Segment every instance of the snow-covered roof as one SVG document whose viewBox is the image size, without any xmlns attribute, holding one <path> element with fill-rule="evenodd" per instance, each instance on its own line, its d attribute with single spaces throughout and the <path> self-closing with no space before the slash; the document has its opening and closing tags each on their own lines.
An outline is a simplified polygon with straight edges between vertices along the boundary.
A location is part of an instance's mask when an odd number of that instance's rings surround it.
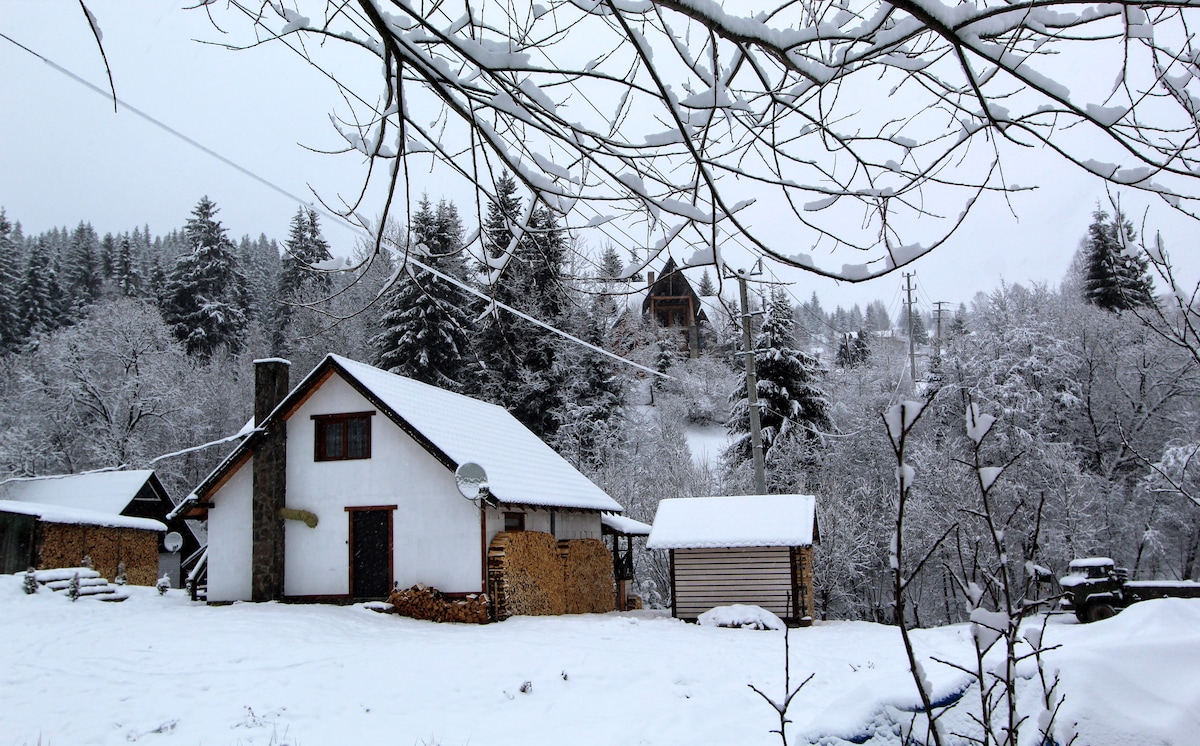
<svg viewBox="0 0 1200 746">
<path fill-rule="evenodd" d="M 138 529 L 163 532 L 168 529 L 163 523 L 152 519 L 124 516 L 117 514 L 23 501 L 0 500 L 0 512 L 14 513 L 35 516 L 48 523 L 75 524 Z"/>
<path fill-rule="evenodd" d="M 648 549 L 727 548 L 765 546 L 804 546 L 813 544 L 815 524 L 815 497 L 807 495 L 748 495 L 668 499 L 660 501 L 647 544 Z"/>
<path fill-rule="evenodd" d="M 623 512 L 623 507 L 577 470 L 503 408 L 392 373 L 338 355 L 329 355 L 332 360 L 453 461 L 457 466 L 470 461 L 481 465 L 486 472 L 491 495 L 499 502 Z"/>
<path fill-rule="evenodd" d="M 601 520 L 602 526 L 606 527 L 617 533 L 638 536 L 644 536 L 649 535 L 652 527 L 648 524 L 627 517 L 606 512 L 601 514 Z"/>
<path fill-rule="evenodd" d="M 153 475 L 153 470 L 100 471 L 86 474 L 48 476 L 26 479 L 14 479 L 0 485 L 0 500 L 34 503 L 115 515 L 125 510 Z"/>
</svg>

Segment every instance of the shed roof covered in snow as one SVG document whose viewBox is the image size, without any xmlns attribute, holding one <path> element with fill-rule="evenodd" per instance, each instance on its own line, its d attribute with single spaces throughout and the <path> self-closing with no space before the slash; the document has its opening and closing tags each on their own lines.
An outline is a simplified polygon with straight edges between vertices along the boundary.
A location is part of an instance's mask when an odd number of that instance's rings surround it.
<svg viewBox="0 0 1200 746">
<path fill-rule="evenodd" d="M 605 512 L 601 514 L 601 521 L 602 527 L 608 529 L 613 533 L 634 536 L 647 536 L 651 530 L 650 525 L 628 517 Z"/>
<path fill-rule="evenodd" d="M 815 497 L 808 495 L 748 495 L 712 497 L 667 499 L 659 503 L 647 545 L 648 549 L 686 549 L 779 546 L 808 546 L 819 540 L 815 512 Z"/>
<path fill-rule="evenodd" d="M 13 513 L 34 516 L 47 523 L 73 524 L 108 527 L 127 528 L 163 532 L 167 531 L 167 526 L 161 522 L 153 519 L 125 516 L 114 513 L 100 512 L 24 501 L 0 500 L 0 513 Z"/>
<path fill-rule="evenodd" d="M 300 382 L 266 419 L 288 418 L 311 391 L 337 373 L 450 470 L 470 461 L 485 469 L 491 498 L 501 503 L 622 512 L 624 508 L 501 407 L 388 372 L 332 353 Z M 217 487 L 225 473 L 237 467 L 250 452 L 262 430 L 260 426 L 196 489 L 196 495 L 204 496 Z"/>
<path fill-rule="evenodd" d="M 60 475 L 10 480 L 0 485 L 0 499 L 9 501 L 33 503 L 114 515 L 120 514 L 147 488 L 154 491 L 155 496 L 166 493 L 151 470 L 116 470 L 82 474 Z"/>
</svg>

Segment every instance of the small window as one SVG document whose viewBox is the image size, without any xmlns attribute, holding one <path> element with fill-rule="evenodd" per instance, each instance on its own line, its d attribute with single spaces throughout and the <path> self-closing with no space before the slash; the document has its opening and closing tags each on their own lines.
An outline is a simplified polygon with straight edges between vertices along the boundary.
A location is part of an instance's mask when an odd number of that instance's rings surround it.
<svg viewBox="0 0 1200 746">
<path fill-rule="evenodd" d="M 525 514 L 518 512 L 506 512 L 504 515 L 504 531 L 509 532 L 525 531 Z"/>
<path fill-rule="evenodd" d="M 315 460 L 319 461 L 361 459 L 371 458 L 371 418 L 375 412 L 356 413 L 331 415 L 315 415 Z"/>
</svg>

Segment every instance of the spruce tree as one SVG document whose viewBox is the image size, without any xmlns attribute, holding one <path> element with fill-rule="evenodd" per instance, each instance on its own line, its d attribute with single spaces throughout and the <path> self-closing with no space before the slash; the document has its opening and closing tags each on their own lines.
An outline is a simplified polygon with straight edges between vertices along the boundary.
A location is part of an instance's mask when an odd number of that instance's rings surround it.
<svg viewBox="0 0 1200 746">
<path fill-rule="evenodd" d="M 697 289 L 698 296 L 715 296 L 717 293 L 717 289 L 707 268 L 705 268 L 702 275 L 700 282 Z"/>
<path fill-rule="evenodd" d="M 116 268 L 118 249 L 118 239 L 111 233 L 106 233 L 101 242 L 100 248 L 101 266 L 103 277 L 107 280 L 113 280 Z"/>
<path fill-rule="evenodd" d="M 126 298 L 139 297 L 142 292 L 142 278 L 133 254 L 133 249 L 129 235 L 127 234 L 120 239 L 113 264 L 112 280 L 117 296 Z"/>
<path fill-rule="evenodd" d="M 788 442 L 803 439 L 810 443 L 817 443 L 820 433 L 831 430 L 827 399 L 817 384 L 820 372 L 816 359 L 795 348 L 795 322 L 793 309 L 786 293 L 780 288 L 772 293 L 762 327 L 755 340 L 756 393 L 759 404 L 762 441 L 765 459 L 769 462 L 776 450 Z M 749 428 L 749 403 L 746 394 L 746 378 L 744 372 L 739 378 L 739 386 L 731 394 L 732 410 L 728 428 L 733 441 L 726 453 L 727 460 L 736 467 L 752 458 L 752 446 Z"/>
<path fill-rule="evenodd" d="M 596 469 L 604 463 L 622 422 L 622 388 L 619 373 L 610 358 L 580 345 L 563 343 L 559 351 L 564 378 L 561 388 L 560 409 L 553 414 L 560 424 L 552 441 L 556 450 L 582 469 Z M 573 307 L 566 322 L 569 332 L 591 344 L 604 349 L 607 341 L 607 315 L 603 296 L 595 296 L 591 303 L 580 303 Z"/>
<path fill-rule="evenodd" d="M 321 232 L 318 214 L 310 208 L 300 207 L 290 223 L 289 236 L 284 245 L 283 255 L 279 260 L 274 317 L 272 324 L 272 345 L 276 355 L 289 355 L 289 340 L 292 336 L 293 316 L 298 310 L 294 305 L 298 302 L 312 302 L 328 296 L 332 283 L 329 275 L 315 270 L 314 265 L 333 259 L 328 244 Z"/>
<path fill-rule="evenodd" d="M 520 201 L 516 194 L 516 183 L 507 173 L 497 181 L 497 196 L 490 204 L 483 228 L 484 247 L 491 264 L 505 263 L 486 288 L 492 297 L 545 323 L 556 324 L 565 309 L 562 269 L 566 246 L 565 239 L 554 215 L 543 207 L 535 208 L 514 247 L 513 229 L 521 218 Z M 475 341 L 475 347 L 483 368 L 480 379 L 481 395 L 507 409 L 528 428 L 543 438 L 552 437 L 558 423 L 554 414 L 560 403 L 559 379 L 561 374 L 556 365 L 556 342 L 550 333 L 496 306 L 483 320 Z M 512 255 L 504 260 L 511 247 Z"/>
<path fill-rule="evenodd" d="M 226 234 L 226 230 L 215 217 L 218 209 L 207 197 L 203 197 L 194 209 L 183 231 L 191 250 L 178 257 L 167 279 L 162 304 L 163 317 L 177 339 L 184 344 L 187 352 L 207 359 L 219 347 L 224 346 L 234 353 L 240 350 L 248 321 L 246 280 L 239 270 L 235 247 Z"/>
<path fill-rule="evenodd" d="M 1083 293 L 1086 302 L 1111 311 L 1125 310 L 1153 305 L 1152 282 L 1148 273 L 1148 260 L 1134 249 L 1136 239 L 1132 225 L 1119 210 L 1110 221 L 1108 213 L 1097 207 L 1085 243 Z"/>
<path fill-rule="evenodd" d="M 854 352 L 854 346 L 852 340 L 852 334 L 846 334 L 841 334 L 837 351 L 835 358 L 835 364 L 839 367 L 845 369 L 855 367 Z"/>
<path fill-rule="evenodd" d="M 876 300 L 868 304 L 865 315 L 864 324 L 867 330 L 874 332 L 890 331 L 891 327 L 891 323 L 887 308 L 882 301 Z"/>
<path fill-rule="evenodd" d="M 901 309 L 900 317 L 898 321 L 898 327 L 903 334 L 910 335 L 916 344 L 926 344 L 930 341 L 926 325 L 922 314 L 918 311 L 913 314 L 910 328 L 908 307 Z"/>
<path fill-rule="evenodd" d="M 619 279 L 624 268 L 624 265 L 615 247 L 611 243 L 606 245 L 601 255 L 598 273 L 599 278 L 610 282 Z"/>
<path fill-rule="evenodd" d="M 453 284 L 407 262 L 385 294 L 383 313 L 379 321 L 380 333 L 370 341 L 375 353 L 374 364 L 386 370 L 453 391 L 464 391 L 470 382 L 467 362 L 469 355 L 467 334 L 470 322 L 463 293 Z M 421 262 L 461 280 L 466 274 L 461 257 L 462 230 L 456 207 L 442 200 L 435 213 L 427 198 L 422 199 L 412 221 L 409 234 L 409 249 Z"/>
<path fill-rule="evenodd" d="M 860 328 L 855 337 L 853 357 L 855 366 L 863 364 L 869 361 L 871 351 L 870 344 L 870 334 L 865 330 Z"/>
<path fill-rule="evenodd" d="M 17 324 L 18 338 L 23 340 L 33 335 L 52 330 L 62 325 L 63 316 L 62 307 L 63 295 L 59 283 L 57 270 L 48 239 L 43 236 L 34 241 L 18 288 L 17 305 Z"/>
<path fill-rule="evenodd" d="M 90 224 L 80 222 L 78 226 L 71 234 L 66 252 L 63 285 L 71 310 L 71 315 L 76 318 L 82 316 L 83 309 L 95 302 L 100 296 L 103 280 L 103 276 L 100 252 L 100 244 L 94 229 Z"/>
<path fill-rule="evenodd" d="M 0 352 L 15 350 L 20 336 L 20 326 L 18 312 L 18 300 L 21 282 L 20 268 L 21 264 L 20 248 L 14 237 L 14 226 L 8 221 L 4 209 L 0 207 Z"/>
</svg>

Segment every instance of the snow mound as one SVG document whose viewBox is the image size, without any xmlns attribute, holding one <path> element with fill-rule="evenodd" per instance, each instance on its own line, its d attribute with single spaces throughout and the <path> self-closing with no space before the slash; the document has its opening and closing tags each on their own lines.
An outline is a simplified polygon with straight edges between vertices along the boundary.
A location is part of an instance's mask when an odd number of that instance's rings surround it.
<svg viewBox="0 0 1200 746">
<path fill-rule="evenodd" d="M 716 607 L 705 612 L 698 617 L 698 623 L 703 626 L 726 627 L 762 630 L 784 630 L 785 626 L 781 619 L 772 612 L 755 605 L 734 604 Z"/>
</svg>

